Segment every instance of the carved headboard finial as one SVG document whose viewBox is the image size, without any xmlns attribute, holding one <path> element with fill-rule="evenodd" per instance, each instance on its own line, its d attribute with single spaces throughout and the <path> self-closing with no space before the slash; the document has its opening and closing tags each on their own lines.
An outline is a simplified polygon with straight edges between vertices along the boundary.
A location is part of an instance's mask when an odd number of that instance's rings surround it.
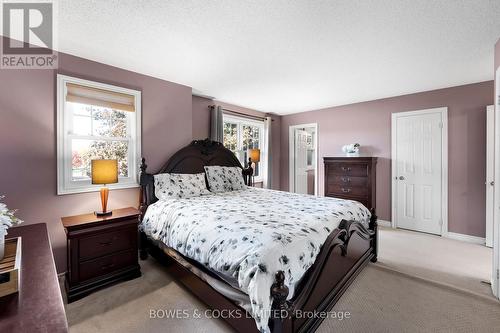
<svg viewBox="0 0 500 333">
<path fill-rule="evenodd" d="M 222 146 L 223 148 L 223 144 L 217 141 L 214 141 L 208 138 L 207 138 L 203 140 L 193 140 L 191 144 L 191 145 L 198 146 L 200 150 L 203 155 L 208 155 L 213 154 L 216 150 L 221 148 Z"/>
</svg>

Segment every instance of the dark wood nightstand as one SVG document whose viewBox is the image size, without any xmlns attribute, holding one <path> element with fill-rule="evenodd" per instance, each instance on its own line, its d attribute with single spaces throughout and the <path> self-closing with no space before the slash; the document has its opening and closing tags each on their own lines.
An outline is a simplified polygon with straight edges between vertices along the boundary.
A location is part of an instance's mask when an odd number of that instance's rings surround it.
<svg viewBox="0 0 500 333">
<path fill-rule="evenodd" d="M 69 303 L 85 296 L 98 289 L 118 281 L 133 279 L 141 275 L 138 259 L 138 217 L 140 213 L 136 208 L 126 208 L 113 211 L 111 216 L 98 217 L 94 213 L 61 218 L 67 237 L 67 259 L 68 269 L 65 283 Z"/>
</svg>

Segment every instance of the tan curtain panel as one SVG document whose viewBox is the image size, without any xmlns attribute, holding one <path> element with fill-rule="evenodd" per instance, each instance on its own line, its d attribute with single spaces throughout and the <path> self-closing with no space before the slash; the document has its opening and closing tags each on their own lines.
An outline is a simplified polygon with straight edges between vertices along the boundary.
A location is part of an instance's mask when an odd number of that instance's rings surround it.
<svg viewBox="0 0 500 333">
<path fill-rule="evenodd" d="M 66 101 L 104 107 L 119 110 L 133 112 L 135 111 L 135 99 L 133 95 L 115 92 L 71 83 L 67 83 L 67 90 Z"/>
</svg>

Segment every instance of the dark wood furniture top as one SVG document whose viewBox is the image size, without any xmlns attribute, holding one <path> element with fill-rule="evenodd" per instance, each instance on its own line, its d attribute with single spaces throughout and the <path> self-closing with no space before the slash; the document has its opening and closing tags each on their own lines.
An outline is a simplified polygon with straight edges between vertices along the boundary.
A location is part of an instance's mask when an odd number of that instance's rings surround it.
<svg viewBox="0 0 500 333">
<path fill-rule="evenodd" d="M 285 272 L 281 271 L 275 272 L 275 280 L 271 289 L 272 309 L 269 327 L 273 333 L 314 332 L 323 319 L 317 316 L 309 317 L 300 317 L 295 314 L 306 311 L 328 312 L 367 263 L 377 261 L 377 218 L 373 209 L 372 214 L 369 225 L 369 230 L 361 223 L 343 220 L 337 229 L 333 230 L 324 243 L 313 266 L 307 271 L 296 289 L 293 299 L 286 301 L 289 291 L 285 283 Z M 171 272 L 189 289 L 210 307 L 221 311 L 225 310 L 243 315 L 239 318 L 230 316 L 224 318 L 237 332 L 257 332 L 255 321 L 251 316 L 245 314 L 245 310 L 228 298 L 219 293 L 206 282 L 193 273 L 149 239 L 145 233 L 141 232 L 140 253 L 143 260 L 150 254 L 160 261 L 172 264 Z M 193 142 L 175 153 L 157 173 L 171 172 L 182 173 L 204 173 L 204 165 L 217 165 L 242 167 L 232 152 L 219 143 L 207 139 Z M 140 180 L 141 186 L 140 204 L 141 220 L 149 205 L 158 200 L 154 195 L 154 175 L 146 172 L 147 166 L 143 157 Z M 214 276 L 208 269 L 203 269 L 200 263 L 191 262 L 207 274 Z"/>
<path fill-rule="evenodd" d="M 28 333 L 35 332 L 67 332 L 68 328 L 63 301 L 60 289 L 46 225 L 43 223 L 16 227 L 9 229 L 7 238 L 16 237 L 22 237 L 21 281 L 19 293 L 10 295 L 0 298 L 0 332 L 24 332 Z"/>
<path fill-rule="evenodd" d="M 324 183 L 325 196 L 335 197 L 340 198 L 359 201 L 369 209 L 376 209 L 376 169 L 377 157 L 349 157 L 344 156 L 340 157 L 324 157 L 324 163 L 325 185 Z"/>
<path fill-rule="evenodd" d="M 138 260 L 138 221 L 139 211 L 134 208 L 126 208 L 113 211 L 111 216 L 96 216 L 94 213 L 61 218 L 62 222 L 67 234 L 67 250 L 68 270 L 65 281 L 68 302 L 74 301 L 98 289 L 119 281 L 135 278 L 141 275 Z"/>
</svg>

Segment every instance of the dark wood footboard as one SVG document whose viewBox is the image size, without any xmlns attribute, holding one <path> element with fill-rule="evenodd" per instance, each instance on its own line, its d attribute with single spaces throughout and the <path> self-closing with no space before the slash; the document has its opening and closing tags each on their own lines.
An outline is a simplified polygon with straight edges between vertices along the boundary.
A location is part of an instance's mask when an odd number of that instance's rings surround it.
<svg viewBox="0 0 500 333">
<path fill-rule="evenodd" d="M 283 283 L 284 274 L 280 270 L 276 275 L 276 281 L 271 291 L 273 298 L 273 308 L 282 311 L 273 311 L 270 326 L 273 332 L 313 332 L 322 322 L 321 316 L 310 318 L 303 313 L 325 313 L 331 310 L 335 304 L 355 278 L 370 260 L 376 262 L 377 254 L 377 218 L 373 209 L 368 230 L 362 223 L 343 220 L 337 229 L 332 232 L 325 242 L 314 264 L 306 274 L 298 288 L 295 297 L 290 301 L 286 301 L 288 290 Z"/>
<path fill-rule="evenodd" d="M 322 316 L 299 316 L 307 312 L 329 312 L 362 269 L 371 261 L 377 262 L 377 218 L 373 209 L 368 230 L 362 223 L 343 220 L 338 227 L 328 237 L 323 245 L 314 265 L 308 270 L 297 287 L 294 298 L 287 301 L 288 289 L 284 282 L 286 277 L 283 271 L 276 272 L 275 281 L 271 289 L 271 295 L 273 299 L 271 316 L 269 326 L 273 333 L 312 332 L 322 323 Z M 207 283 L 151 242 L 145 234 L 140 232 L 140 257 L 143 261 L 150 254 L 160 261 L 168 262 L 172 274 L 212 309 L 233 311 L 244 315 L 224 318 L 237 332 L 257 332 L 255 320 L 231 300 L 218 292 Z M 208 140 L 193 142 L 176 153 L 170 159 L 158 172 L 187 173 L 204 173 L 204 166 L 215 165 L 238 167 L 242 168 L 242 176 L 246 172 L 233 154 L 220 143 Z M 146 172 L 147 166 L 143 158 L 141 168 L 140 217 L 141 221 L 149 205 L 157 201 L 154 189 L 154 175 Z"/>
<path fill-rule="evenodd" d="M 372 209 L 372 216 L 368 230 L 362 223 L 343 220 L 337 229 L 332 232 L 325 242 L 314 264 L 308 271 L 297 288 L 294 299 L 287 301 L 288 289 L 284 283 L 285 276 L 283 271 L 278 271 L 271 292 L 273 298 L 272 311 L 269 325 L 273 333 L 312 332 L 320 325 L 323 319 L 319 316 L 312 317 L 304 316 L 307 312 L 325 313 L 330 311 L 355 278 L 370 261 L 376 261 L 377 255 L 377 217 Z M 152 243 L 145 234 L 141 232 L 140 253 L 143 260 L 150 254 L 157 259 L 170 265 L 171 273 L 191 291 L 210 307 L 217 310 L 230 310 L 245 313 L 243 309 L 215 290 L 208 284 Z M 224 318 L 237 332 L 258 332 L 254 321 L 249 315 L 238 318 Z"/>
</svg>

